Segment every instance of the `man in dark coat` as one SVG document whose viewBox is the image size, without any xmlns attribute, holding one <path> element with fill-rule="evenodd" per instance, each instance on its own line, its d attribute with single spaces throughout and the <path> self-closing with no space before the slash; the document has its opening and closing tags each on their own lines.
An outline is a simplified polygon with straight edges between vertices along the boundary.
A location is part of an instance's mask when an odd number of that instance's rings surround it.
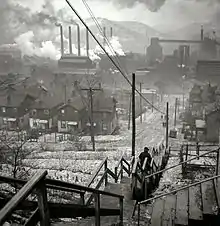
<svg viewBox="0 0 220 226">
<path fill-rule="evenodd" d="M 147 169 L 149 169 L 152 158 L 149 152 L 149 148 L 147 147 L 145 147 L 143 152 L 141 153 L 140 153 L 139 157 L 141 166 L 143 166 L 143 164 L 146 157 L 147 159 Z"/>
</svg>

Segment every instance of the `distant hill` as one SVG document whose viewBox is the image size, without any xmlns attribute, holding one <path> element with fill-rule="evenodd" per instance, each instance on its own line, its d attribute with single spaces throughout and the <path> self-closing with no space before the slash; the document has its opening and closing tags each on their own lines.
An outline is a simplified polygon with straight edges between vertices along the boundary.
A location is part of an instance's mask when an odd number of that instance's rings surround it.
<svg viewBox="0 0 220 226">
<path fill-rule="evenodd" d="M 124 52 L 128 52 L 145 53 L 146 46 L 148 45 L 151 37 L 155 37 L 156 36 L 161 37 L 165 37 L 165 35 L 145 24 L 139 22 L 131 21 L 113 21 L 106 19 L 101 18 L 97 18 L 97 19 L 102 29 L 105 25 L 106 29 L 106 34 L 109 39 L 110 33 L 110 27 L 114 28 L 113 29 L 113 36 L 117 36 L 118 37 L 124 51 Z M 86 22 L 91 30 L 93 31 L 96 36 L 98 36 L 100 41 L 102 42 L 99 31 L 94 22 L 92 19 L 87 19 Z M 82 42 L 86 43 L 85 42 L 85 28 L 83 27 L 81 28 L 82 36 Z M 96 45 L 95 41 L 90 36 L 90 45 L 93 49 Z"/>
</svg>

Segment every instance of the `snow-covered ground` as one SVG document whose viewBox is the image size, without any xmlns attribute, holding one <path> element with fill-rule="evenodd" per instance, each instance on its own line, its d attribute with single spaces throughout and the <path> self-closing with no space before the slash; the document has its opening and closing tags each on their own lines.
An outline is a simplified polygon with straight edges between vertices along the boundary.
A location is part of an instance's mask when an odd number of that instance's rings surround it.
<svg viewBox="0 0 220 226">
<path fill-rule="evenodd" d="M 128 121 L 120 121 L 120 125 L 121 127 L 119 135 L 95 136 L 96 146 L 96 151 L 93 151 L 89 136 L 80 137 L 76 145 L 70 141 L 55 142 L 55 134 L 42 136 L 38 142 L 27 142 L 24 146 L 25 149 L 31 150 L 31 154 L 25 157 L 23 161 L 23 168 L 21 171 L 20 175 L 25 174 L 21 172 L 27 170 L 30 176 L 38 169 L 47 169 L 49 177 L 75 183 L 86 184 L 93 173 L 104 158 L 108 157 L 109 161 L 108 165 L 112 170 L 122 155 L 129 160 L 131 156 L 132 130 L 128 130 Z M 161 112 L 148 110 L 142 117 L 144 122 L 140 123 L 140 118 L 136 118 L 136 156 L 143 150 L 144 146 L 153 147 L 161 143 L 164 137 L 165 130 L 162 126 Z M 8 166 L 4 165 L 2 170 L 8 173 L 9 171 Z M 80 149 L 78 143 L 82 144 Z"/>
</svg>

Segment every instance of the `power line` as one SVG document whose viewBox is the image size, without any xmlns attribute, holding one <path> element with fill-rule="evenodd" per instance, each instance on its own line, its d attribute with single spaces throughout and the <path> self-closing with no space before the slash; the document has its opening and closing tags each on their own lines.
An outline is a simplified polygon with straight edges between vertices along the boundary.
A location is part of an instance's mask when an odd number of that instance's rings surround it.
<svg viewBox="0 0 220 226">
<path fill-rule="evenodd" d="M 99 23 L 92 11 L 88 4 L 85 0 L 82 0 L 83 3 L 88 11 L 90 15 L 94 21 L 100 33 L 103 37 L 105 41 L 105 42 L 108 46 L 110 51 L 111 51 L 112 55 L 115 59 L 122 70 L 122 68 L 120 64 L 120 59 L 119 59 L 117 54 L 111 44 L 107 37 L 105 35 L 103 30 L 102 29 L 102 28 Z M 126 72 L 127 75 L 128 73 L 127 71 L 124 67 L 124 71 Z"/>
<path fill-rule="evenodd" d="M 132 84 L 131 82 L 128 78 L 123 72 L 120 68 L 110 56 L 108 53 L 98 40 L 93 33 L 89 28 L 85 22 L 78 13 L 73 7 L 69 1 L 70 0 L 65 0 L 66 2 L 72 10 L 82 23 L 89 32 L 90 34 L 94 39 L 110 60 L 113 64 L 118 70 L 125 79 L 129 84 L 132 88 Z M 159 109 L 153 105 L 152 104 L 149 100 L 147 100 L 135 87 L 135 91 L 150 105 L 157 111 L 163 114 L 166 114 L 163 112 Z"/>
</svg>

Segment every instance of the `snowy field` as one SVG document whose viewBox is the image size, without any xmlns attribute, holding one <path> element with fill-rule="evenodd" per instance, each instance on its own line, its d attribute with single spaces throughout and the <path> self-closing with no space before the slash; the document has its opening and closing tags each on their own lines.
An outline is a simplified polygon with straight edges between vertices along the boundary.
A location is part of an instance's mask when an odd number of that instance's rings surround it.
<svg viewBox="0 0 220 226">
<path fill-rule="evenodd" d="M 128 121 L 120 121 L 120 125 L 121 127 L 119 135 L 95 136 L 96 146 L 96 151 L 92 151 L 92 145 L 89 136 L 80 137 L 80 138 L 76 143 L 69 141 L 55 142 L 55 134 L 50 134 L 40 137 L 39 142 L 28 142 L 24 144 L 23 148 L 31 153 L 22 160 L 22 166 L 19 170 L 18 175 L 20 176 L 33 175 L 37 169 L 43 169 L 48 170 L 48 176 L 51 178 L 57 179 L 69 182 L 79 183 L 83 185 L 87 184 L 91 176 L 103 159 L 108 158 L 108 167 L 113 169 L 122 155 L 128 160 L 130 160 L 131 154 L 131 141 L 132 131 L 128 129 Z M 152 147 L 158 145 L 162 142 L 164 134 L 164 128 L 162 127 L 161 114 L 150 110 L 143 115 L 143 122 L 140 124 L 140 118 L 136 118 L 136 151 L 137 155 L 143 150 L 144 146 Z M 1 174 L 8 175 L 11 171 L 11 167 L 7 164 L 3 165 Z M 61 134 L 57 134 L 58 137 Z"/>
</svg>

